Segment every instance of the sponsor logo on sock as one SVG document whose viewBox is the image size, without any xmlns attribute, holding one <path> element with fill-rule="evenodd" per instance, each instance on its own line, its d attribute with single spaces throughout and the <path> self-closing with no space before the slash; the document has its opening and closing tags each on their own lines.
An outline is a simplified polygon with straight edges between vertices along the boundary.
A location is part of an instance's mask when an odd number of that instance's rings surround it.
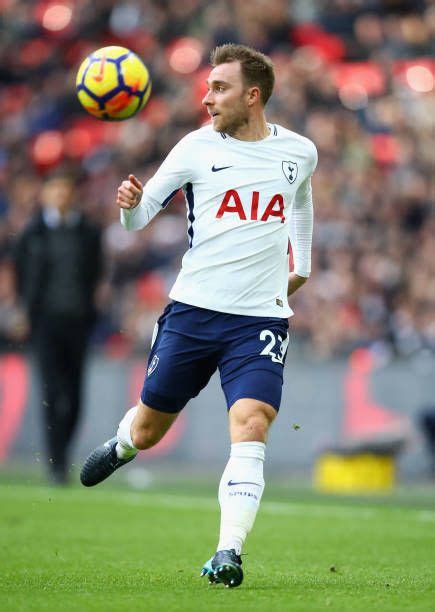
<svg viewBox="0 0 435 612">
<path fill-rule="evenodd" d="M 229 495 L 231 497 L 239 496 L 246 497 L 251 497 L 257 500 L 258 500 L 258 496 L 251 492 L 241 491 L 236 491 L 234 492 L 230 492 Z"/>
<path fill-rule="evenodd" d="M 261 487 L 261 485 L 257 483 L 246 481 L 234 482 L 231 480 L 227 482 L 228 486 L 232 486 L 245 484 L 249 484 Z"/>
</svg>

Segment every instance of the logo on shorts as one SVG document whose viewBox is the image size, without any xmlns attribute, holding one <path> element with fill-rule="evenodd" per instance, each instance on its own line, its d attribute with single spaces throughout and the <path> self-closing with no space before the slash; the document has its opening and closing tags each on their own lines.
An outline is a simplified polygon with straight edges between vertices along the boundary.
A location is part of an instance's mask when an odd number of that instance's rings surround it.
<svg viewBox="0 0 435 612">
<path fill-rule="evenodd" d="M 150 376 L 156 369 L 159 362 L 159 358 L 156 354 L 152 359 L 147 371 L 148 376 Z"/>
</svg>

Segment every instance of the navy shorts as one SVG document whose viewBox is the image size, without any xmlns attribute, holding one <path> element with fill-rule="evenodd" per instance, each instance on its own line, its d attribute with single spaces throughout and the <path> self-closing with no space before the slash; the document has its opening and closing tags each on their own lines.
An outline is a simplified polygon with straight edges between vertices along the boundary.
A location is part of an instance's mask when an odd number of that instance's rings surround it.
<svg viewBox="0 0 435 612">
<path fill-rule="evenodd" d="M 240 398 L 251 398 L 266 402 L 278 410 L 281 402 L 284 364 L 288 345 L 288 320 L 280 318 L 249 316 L 222 313 L 177 302 L 170 302 L 157 322 L 147 368 L 147 374 L 141 395 L 142 402 L 154 409 L 169 413 L 179 412 L 191 398 L 196 397 L 207 384 L 214 372 L 218 369 L 228 409 Z"/>
</svg>

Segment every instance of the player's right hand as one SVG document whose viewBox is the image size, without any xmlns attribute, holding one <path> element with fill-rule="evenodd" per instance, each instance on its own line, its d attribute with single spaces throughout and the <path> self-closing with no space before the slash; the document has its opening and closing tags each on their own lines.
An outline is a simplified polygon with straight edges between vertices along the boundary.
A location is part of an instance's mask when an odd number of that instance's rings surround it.
<svg viewBox="0 0 435 612">
<path fill-rule="evenodd" d="M 128 180 L 124 180 L 118 188 L 117 197 L 116 201 L 119 207 L 123 209 L 133 209 L 140 203 L 143 191 L 143 185 L 133 174 L 129 174 Z"/>
</svg>

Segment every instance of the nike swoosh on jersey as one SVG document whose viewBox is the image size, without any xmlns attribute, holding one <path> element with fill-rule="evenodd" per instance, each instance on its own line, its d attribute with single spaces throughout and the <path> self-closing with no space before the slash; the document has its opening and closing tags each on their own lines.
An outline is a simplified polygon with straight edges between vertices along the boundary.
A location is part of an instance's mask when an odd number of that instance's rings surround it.
<svg viewBox="0 0 435 612">
<path fill-rule="evenodd" d="M 213 165 L 211 170 L 213 171 L 211 172 L 216 172 L 233 167 L 234 166 L 217 167 L 214 166 L 216 165 Z"/>
<path fill-rule="evenodd" d="M 249 484 L 261 487 L 261 485 L 260 484 L 248 481 L 233 482 L 232 480 L 231 480 L 227 482 L 228 486 L 231 486 L 245 484 Z"/>
</svg>

